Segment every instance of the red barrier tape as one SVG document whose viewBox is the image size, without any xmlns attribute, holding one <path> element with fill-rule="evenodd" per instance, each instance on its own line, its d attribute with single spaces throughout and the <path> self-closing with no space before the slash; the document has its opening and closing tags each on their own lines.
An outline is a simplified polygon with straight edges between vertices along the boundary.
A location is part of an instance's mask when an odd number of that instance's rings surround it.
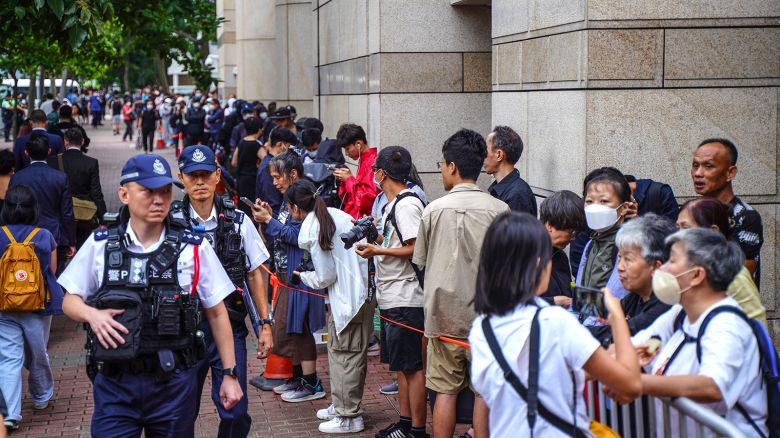
<svg viewBox="0 0 780 438">
<path fill-rule="evenodd" d="M 190 295 L 194 297 L 197 293 L 197 287 L 199 279 L 200 270 L 199 251 L 199 245 L 193 245 L 194 267 L 194 272 L 191 290 Z"/>
<path fill-rule="evenodd" d="M 265 265 L 261 265 L 261 267 L 265 272 L 269 274 L 269 282 L 272 287 L 272 302 L 271 307 L 274 308 L 278 295 L 278 290 L 280 286 L 288 289 L 322 298 L 327 298 L 327 295 L 319 294 L 314 292 L 293 287 L 280 282 L 276 274 L 271 271 Z M 404 324 L 381 315 L 378 310 L 375 310 L 375 314 L 385 321 L 402 327 L 424 335 L 424 331 Z M 468 343 L 444 336 L 437 336 L 439 340 L 465 348 L 470 349 L 470 345 Z"/>
</svg>

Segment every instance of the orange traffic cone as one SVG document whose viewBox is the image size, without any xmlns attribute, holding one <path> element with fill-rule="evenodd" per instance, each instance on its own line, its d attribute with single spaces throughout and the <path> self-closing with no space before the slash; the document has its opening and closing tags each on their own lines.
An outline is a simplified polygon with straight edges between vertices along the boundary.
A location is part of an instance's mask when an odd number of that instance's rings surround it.
<svg viewBox="0 0 780 438">
<path fill-rule="evenodd" d="M 178 135 L 177 149 L 176 154 L 177 159 L 178 157 L 184 148 L 183 135 L 184 134 L 180 132 Z"/>
<path fill-rule="evenodd" d="M 275 387 L 285 383 L 286 380 L 292 377 L 292 362 L 288 359 L 286 359 L 274 354 L 270 354 L 266 361 L 266 367 L 263 375 L 251 379 L 250 384 L 264 391 L 271 391 Z"/>
</svg>

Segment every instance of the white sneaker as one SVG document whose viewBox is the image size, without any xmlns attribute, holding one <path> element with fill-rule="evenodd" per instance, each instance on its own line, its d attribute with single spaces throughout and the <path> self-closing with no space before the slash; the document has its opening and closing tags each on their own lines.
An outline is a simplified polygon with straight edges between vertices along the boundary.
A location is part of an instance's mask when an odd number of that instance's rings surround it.
<svg viewBox="0 0 780 438">
<path fill-rule="evenodd" d="M 332 420 L 335 416 L 336 418 L 335 406 L 334 404 L 330 404 L 327 408 L 318 410 L 316 416 L 317 414 L 317 418 L 323 420 L 327 421 Z"/>
<path fill-rule="evenodd" d="M 347 433 L 356 433 L 364 430 L 364 424 L 361 416 L 350 418 L 336 416 L 332 420 L 319 424 L 319 432 L 334 434 Z"/>
</svg>

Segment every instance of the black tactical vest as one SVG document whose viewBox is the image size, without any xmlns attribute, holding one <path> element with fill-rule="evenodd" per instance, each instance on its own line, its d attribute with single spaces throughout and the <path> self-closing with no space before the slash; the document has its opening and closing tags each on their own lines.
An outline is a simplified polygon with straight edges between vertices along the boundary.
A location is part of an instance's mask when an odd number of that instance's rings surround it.
<svg viewBox="0 0 780 438">
<path fill-rule="evenodd" d="M 167 350 L 184 357 L 193 362 L 196 351 L 196 332 L 200 317 L 200 301 L 196 294 L 191 296 L 190 290 L 183 290 L 178 282 L 177 263 L 180 253 L 187 244 L 198 245 L 202 242 L 203 237 L 170 221 L 165 239 L 158 249 L 150 253 L 135 253 L 128 250 L 124 225 L 115 225 L 106 230 L 97 230 L 94 234 L 95 240 L 106 240 L 104 271 L 102 285 L 98 292 L 89 299 L 88 304 L 99 309 L 105 308 L 124 309 L 123 313 L 114 318 L 126 327 L 130 333 L 123 335 L 126 342 L 116 349 L 105 349 L 95 340 L 92 331 L 87 334 L 92 337 L 95 361 L 113 363 L 152 356 Z"/>
<path fill-rule="evenodd" d="M 246 278 L 248 262 L 248 258 L 242 244 L 242 239 L 239 228 L 245 217 L 244 213 L 236 209 L 232 201 L 223 197 L 215 196 L 214 200 L 217 216 L 217 226 L 212 229 L 203 229 L 202 231 L 213 247 L 226 273 L 238 290 L 246 287 Z M 224 299 L 230 319 L 235 323 L 243 323 L 247 314 L 246 308 L 242 296 L 237 290 Z M 190 218 L 190 208 L 189 203 L 185 197 L 182 210 L 190 226 L 195 227 L 200 227 L 194 219 Z"/>
</svg>

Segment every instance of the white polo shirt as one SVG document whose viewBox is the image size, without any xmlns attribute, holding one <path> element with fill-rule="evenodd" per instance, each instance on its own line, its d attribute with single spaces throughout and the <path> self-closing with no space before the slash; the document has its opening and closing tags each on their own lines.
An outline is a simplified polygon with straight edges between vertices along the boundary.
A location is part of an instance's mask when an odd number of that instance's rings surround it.
<svg viewBox="0 0 780 438">
<path fill-rule="evenodd" d="M 105 248 L 107 240 L 94 241 L 94 235 L 91 235 L 77 253 L 71 262 L 58 279 L 58 283 L 69 293 L 80 296 L 85 301 L 100 289 L 103 279 Z M 197 287 L 197 294 L 205 308 L 210 308 L 222 302 L 235 288 L 224 270 L 211 245 L 204 239 L 199 249 L 200 272 Z M 193 245 L 187 243 L 177 260 L 177 274 L 180 287 L 186 291 L 190 290 L 194 273 L 194 256 Z M 158 241 L 147 248 L 142 247 L 134 231 L 131 222 L 127 225 L 128 250 L 137 253 L 150 253 L 158 249 L 165 239 L 166 231 L 162 232 Z"/>
<path fill-rule="evenodd" d="M 666 375 L 700 375 L 710 377 L 720 390 L 723 400 L 717 403 L 702 404 L 737 426 L 748 436 L 754 436 L 756 432 L 736 408 L 737 401 L 766 434 L 767 403 L 766 390 L 759 368 L 759 353 L 756 339 L 750 327 L 739 316 L 729 313 L 721 313 L 711 320 L 701 340 L 701 363 L 697 358 L 695 342 L 689 342 L 683 346 L 671 365 L 666 363 L 687 335 L 693 338 L 697 337 L 702 320 L 714 309 L 720 306 L 740 306 L 732 297 L 727 297 L 705 310 L 695 322 L 690 323 L 686 315 L 682 324 L 682 331 L 674 331 L 674 321 L 683 307 L 676 305 L 662 315 L 649 327 L 636 334 L 632 339 L 634 345 L 643 345 L 652 335 L 661 338 L 662 346 L 653 362 L 645 370 L 656 375 L 666 365 Z M 688 419 L 687 436 L 697 436 L 693 422 Z M 679 423 L 676 411 L 671 409 L 670 425 Z M 663 429 L 662 418 L 659 414 L 656 428 L 662 436 Z M 661 412 L 661 402 L 656 400 L 656 412 Z M 705 436 L 714 436 L 710 431 L 705 431 Z M 677 429 L 673 428 L 675 437 Z"/>
<path fill-rule="evenodd" d="M 242 239 L 242 246 L 247 256 L 249 265 L 247 271 L 253 271 L 269 259 L 269 253 L 257 230 L 250 219 L 240 211 L 236 209 L 236 215 L 243 215 L 243 221 L 239 224 L 233 224 L 237 227 Z M 213 206 L 209 217 L 205 219 L 201 218 L 190 204 L 190 217 L 196 225 L 200 225 L 204 227 L 206 231 L 210 231 L 217 227 L 218 223 L 216 208 Z"/>
<path fill-rule="evenodd" d="M 537 305 L 544 308 L 539 315 L 540 333 L 539 402 L 562 419 L 576 426 L 589 436 L 588 430 L 590 421 L 583 396 L 585 378 L 583 366 L 601 345 L 577 320 L 572 314 L 557 306 L 550 306 L 540 298 L 536 298 Z M 471 382 L 490 408 L 489 420 L 491 436 L 531 436 L 527 416 L 527 404 L 506 379 L 488 344 L 482 329 L 483 315 L 474 320 L 469 337 L 471 348 Z M 492 316 L 490 322 L 505 359 L 523 384 L 528 387 L 529 351 L 529 339 L 531 324 L 536 306 L 519 306 L 505 316 Z M 538 414 L 533 435 L 541 437 L 568 437 Z"/>
</svg>

